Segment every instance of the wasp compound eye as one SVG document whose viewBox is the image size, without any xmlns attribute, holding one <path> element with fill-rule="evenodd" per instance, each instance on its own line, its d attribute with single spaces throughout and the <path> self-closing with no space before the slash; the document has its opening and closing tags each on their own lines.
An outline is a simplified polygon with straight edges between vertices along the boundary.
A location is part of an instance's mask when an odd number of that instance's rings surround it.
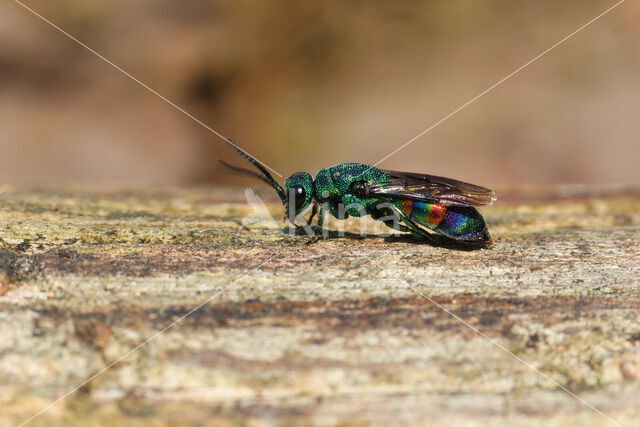
<svg viewBox="0 0 640 427">
<path fill-rule="evenodd" d="M 296 211 L 300 210 L 304 207 L 306 198 L 306 194 L 304 188 L 301 186 L 293 186 L 290 190 L 294 198 L 294 204 Z"/>
</svg>

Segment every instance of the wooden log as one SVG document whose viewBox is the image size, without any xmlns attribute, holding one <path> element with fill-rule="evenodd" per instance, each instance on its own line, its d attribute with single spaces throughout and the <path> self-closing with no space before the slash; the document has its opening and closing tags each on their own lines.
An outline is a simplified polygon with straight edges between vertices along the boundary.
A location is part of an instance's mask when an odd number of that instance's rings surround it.
<svg viewBox="0 0 640 427">
<path fill-rule="evenodd" d="M 471 251 L 432 246 L 405 235 L 357 235 L 361 223 L 351 222 L 346 236 L 306 245 L 307 237 L 290 235 L 267 217 L 256 214 L 243 201 L 242 189 L 228 188 L 117 191 L 80 188 L 28 189 L 5 187 L 1 197 L 0 304 L 0 424 L 23 422 L 75 387 L 82 386 L 32 421 L 41 425 L 185 424 L 226 425 L 362 425 L 433 424 L 604 425 L 612 420 L 632 426 L 640 417 L 640 189 L 613 190 L 577 187 L 510 190 L 499 204 L 483 210 L 495 240 L 491 248 Z M 270 197 L 267 205 L 276 218 L 282 217 L 282 208 Z M 372 234 L 385 231 L 365 221 Z"/>
</svg>

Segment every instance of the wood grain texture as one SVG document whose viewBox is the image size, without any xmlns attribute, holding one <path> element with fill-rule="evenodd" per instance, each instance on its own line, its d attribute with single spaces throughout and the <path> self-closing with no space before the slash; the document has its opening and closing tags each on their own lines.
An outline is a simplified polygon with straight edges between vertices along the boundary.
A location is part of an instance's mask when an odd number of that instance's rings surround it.
<svg viewBox="0 0 640 427">
<path fill-rule="evenodd" d="M 608 420 L 557 387 L 566 387 L 620 423 L 637 426 L 640 418 L 640 191 L 613 191 L 589 188 L 511 189 L 499 204 L 483 210 L 495 240 L 492 248 L 470 251 L 430 246 L 407 236 L 348 235 L 306 246 L 307 237 L 288 235 L 263 217 L 248 225 L 242 221 L 252 210 L 243 202 L 242 189 L 216 188 L 120 191 L 77 188 L 35 190 L 4 187 L 1 195 L 0 306 L 0 425 L 23 421 L 81 382 L 208 299 L 207 304 L 33 421 L 35 425 L 112 424 L 297 425 L 540 425 L 602 425 Z M 514 354 L 505 352 L 433 303 L 436 302 Z M 269 208 L 278 219 L 282 208 L 270 197 Z M 549 380 L 514 358 L 515 354 L 554 381 Z"/>
</svg>

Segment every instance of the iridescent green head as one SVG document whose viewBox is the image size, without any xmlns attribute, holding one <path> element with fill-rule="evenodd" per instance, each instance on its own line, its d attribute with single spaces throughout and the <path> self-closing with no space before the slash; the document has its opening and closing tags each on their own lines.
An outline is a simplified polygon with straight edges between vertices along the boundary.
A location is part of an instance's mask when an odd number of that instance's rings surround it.
<svg viewBox="0 0 640 427">
<path fill-rule="evenodd" d="M 287 197 L 286 203 L 284 203 L 287 208 L 287 217 L 292 220 L 309 206 L 313 199 L 313 180 L 310 174 L 305 172 L 299 172 L 290 176 L 285 182 L 285 186 Z"/>
</svg>

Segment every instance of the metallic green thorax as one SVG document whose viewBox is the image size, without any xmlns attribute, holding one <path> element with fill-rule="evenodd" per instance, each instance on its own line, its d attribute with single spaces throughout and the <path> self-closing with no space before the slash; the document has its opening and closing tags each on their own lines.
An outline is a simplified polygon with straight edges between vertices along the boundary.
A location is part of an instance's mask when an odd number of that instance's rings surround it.
<svg viewBox="0 0 640 427">
<path fill-rule="evenodd" d="M 382 200 L 377 198 L 367 197 L 359 197 L 353 194 L 352 187 L 353 183 L 358 182 L 372 183 L 377 182 L 387 182 L 390 178 L 388 174 L 372 166 L 358 163 L 347 163 L 323 169 L 318 172 L 314 184 L 314 196 L 317 201 L 322 204 L 327 204 L 332 215 L 338 217 L 338 205 L 342 204 L 345 208 L 349 216 L 363 216 L 375 211 L 376 207 Z"/>
</svg>

